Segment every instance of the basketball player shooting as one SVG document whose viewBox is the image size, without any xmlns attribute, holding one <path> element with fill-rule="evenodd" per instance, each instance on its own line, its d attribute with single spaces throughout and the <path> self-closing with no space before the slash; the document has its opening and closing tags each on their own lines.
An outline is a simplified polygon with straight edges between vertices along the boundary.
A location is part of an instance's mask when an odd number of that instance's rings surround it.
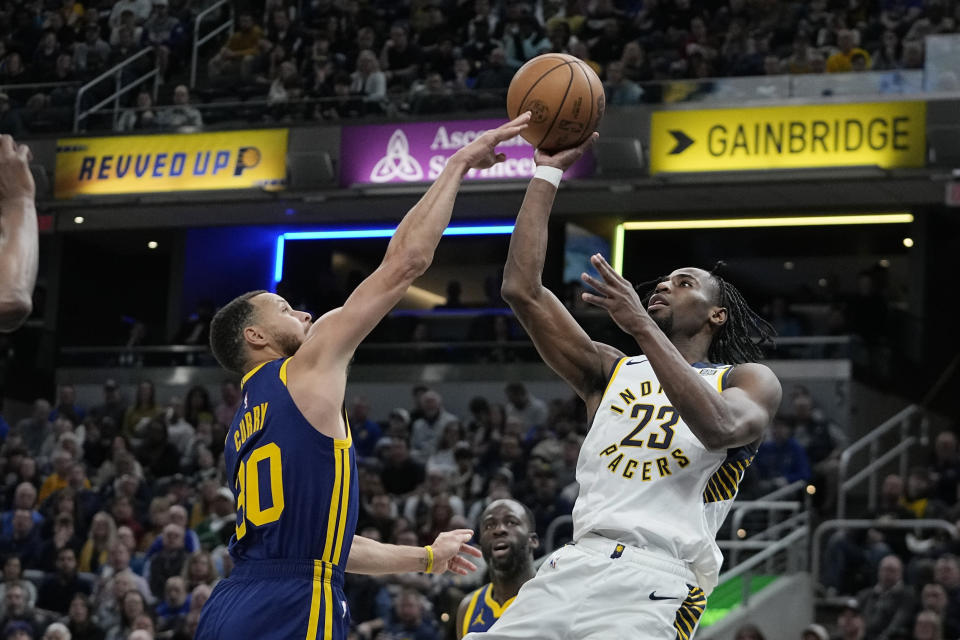
<svg viewBox="0 0 960 640">
<path fill-rule="evenodd" d="M 0 135 L 0 332 L 15 331 L 32 312 L 32 296 L 38 268 L 38 233 L 35 203 L 35 185 L 29 166 L 31 153 L 27 145 L 16 144 L 10 135 Z"/>
<path fill-rule="evenodd" d="M 222 367 L 242 375 L 242 403 L 226 437 L 225 462 L 237 504 L 237 526 L 228 548 L 236 566 L 228 578 L 218 583 L 204 608 L 195 637 L 200 640 L 250 638 L 273 640 L 300 638 L 332 640 L 347 639 L 350 621 L 343 589 L 343 573 L 380 574 L 415 571 L 464 574 L 477 568 L 460 553 L 478 557 L 481 553 L 469 545 L 471 530 L 442 532 L 431 546 L 419 547 L 390 545 L 354 535 L 358 511 L 356 454 L 343 404 L 349 362 L 361 341 L 400 300 L 412 282 L 426 271 L 451 214 L 459 185 L 469 168 L 485 169 L 505 159 L 495 146 L 521 133 L 530 117 L 527 112 L 509 123 L 485 133 L 455 153 L 423 198 L 405 215 L 390 242 L 381 265 L 354 290 L 342 307 L 332 310 L 311 324 L 310 314 L 294 310 L 281 296 L 257 290 L 238 297 L 223 307 L 211 321 L 211 348 Z"/>
<path fill-rule="evenodd" d="M 596 134 L 579 147 L 548 155 L 538 151 L 535 157 L 538 168 L 526 191 L 509 248 L 502 292 L 548 365 L 569 383 L 586 405 L 591 427 L 580 452 L 577 469 L 580 492 L 573 511 L 574 543 L 557 550 L 521 590 L 515 602 L 482 638 L 489 640 L 530 638 L 591 640 L 693 638 L 708 595 L 716 585 L 722 558 L 714 539 L 781 398 L 781 384 L 766 366 L 753 362 L 762 356 L 750 333 L 769 338 L 773 330 L 748 307 L 737 290 L 717 274 L 691 267 L 681 268 L 660 279 L 646 301 L 598 255 L 591 259 L 601 278 L 582 277 L 594 291 L 583 295 L 585 301 L 606 310 L 619 327 L 634 338 L 642 355 L 627 356 L 611 346 L 591 340 L 559 300 L 540 282 L 547 244 L 547 224 L 560 177 L 595 139 Z"/>
</svg>

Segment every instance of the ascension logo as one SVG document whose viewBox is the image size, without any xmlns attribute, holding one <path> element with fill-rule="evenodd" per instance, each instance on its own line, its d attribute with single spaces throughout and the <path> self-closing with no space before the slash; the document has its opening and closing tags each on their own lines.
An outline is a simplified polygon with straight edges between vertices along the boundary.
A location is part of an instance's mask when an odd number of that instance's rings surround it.
<svg viewBox="0 0 960 640">
<path fill-rule="evenodd" d="M 374 167 L 370 175 L 370 180 L 375 183 L 383 183 L 388 182 L 396 178 L 408 182 L 422 181 L 424 177 L 423 169 L 417 160 L 410 155 L 408 139 L 401 129 L 397 129 L 391 136 L 387 145 L 386 155 L 380 159 Z"/>
</svg>

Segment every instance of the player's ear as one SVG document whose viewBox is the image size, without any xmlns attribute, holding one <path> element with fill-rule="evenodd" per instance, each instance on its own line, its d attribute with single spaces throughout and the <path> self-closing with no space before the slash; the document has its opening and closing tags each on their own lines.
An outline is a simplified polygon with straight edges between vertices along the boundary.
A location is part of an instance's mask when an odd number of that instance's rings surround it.
<svg viewBox="0 0 960 640">
<path fill-rule="evenodd" d="M 727 322 L 728 316 L 726 307 L 713 307 L 709 319 L 712 326 L 716 329 L 718 329 Z"/>
<path fill-rule="evenodd" d="M 531 550 L 539 549 L 540 545 L 540 541 L 538 536 L 536 532 L 531 532 L 529 535 L 529 545 Z"/>
<path fill-rule="evenodd" d="M 267 337 L 265 332 L 257 325 L 251 325 L 243 329 L 243 336 L 245 341 L 249 344 L 256 346 L 265 346 L 267 343 Z"/>
</svg>

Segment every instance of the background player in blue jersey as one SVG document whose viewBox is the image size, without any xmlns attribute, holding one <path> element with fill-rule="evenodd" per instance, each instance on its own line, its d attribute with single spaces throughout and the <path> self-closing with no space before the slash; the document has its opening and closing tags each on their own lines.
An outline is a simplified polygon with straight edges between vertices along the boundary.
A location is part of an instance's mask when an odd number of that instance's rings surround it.
<svg viewBox="0 0 960 640">
<path fill-rule="evenodd" d="M 534 552 L 540 545 L 535 529 L 534 517 L 528 508 L 516 500 L 502 499 L 493 502 L 484 509 L 479 519 L 479 537 L 480 547 L 490 575 L 490 582 L 464 597 L 458 608 L 456 631 L 458 640 L 468 633 L 487 631 L 513 602 L 521 586 L 535 575 Z"/>
<path fill-rule="evenodd" d="M 202 639 L 346 639 L 350 619 L 343 590 L 343 572 L 378 574 L 413 571 L 466 573 L 476 567 L 459 553 L 481 555 L 467 544 L 473 533 L 466 529 L 441 533 L 433 544 L 423 547 L 387 545 L 354 534 L 358 505 L 356 457 L 343 404 L 349 362 L 361 341 L 400 300 L 412 282 L 426 271 L 450 218 L 459 186 L 467 170 L 487 168 L 505 159 L 494 147 L 518 135 L 531 117 L 525 113 L 513 121 L 481 135 L 453 155 L 434 184 L 402 220 L 388 246 L 382 264 L 354 290 L 342 307 L 332 310 L 312 323 L 310 314 L 292 309 L 282 297 L 261 290 L 244 294 L 224 306 L 211 321 L 211 348 L 222 367 L 241 375 L 241 405 L 227 435 L 224 454 L 227 470 L 237 502 L 237 527 L 229 548 L 236 565 L 229 578 L 219 583 L 204 608 L 195 637 Z"/>
</svg>

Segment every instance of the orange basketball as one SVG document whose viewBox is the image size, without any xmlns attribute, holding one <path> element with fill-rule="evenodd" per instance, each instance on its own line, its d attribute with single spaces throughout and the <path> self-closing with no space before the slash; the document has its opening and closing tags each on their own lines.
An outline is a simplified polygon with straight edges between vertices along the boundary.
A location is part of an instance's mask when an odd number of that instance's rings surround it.
<svg viewBox="0 0 960 640">
<path fill-rule="evenodd" d="M 605 109 L 605 96 L 601 81 L 591 67 L 576 57 L 564 54 L 548 53 L 536 57 L 527 62 L 516 72 L 509 86 L 507 97 L 507 110 L 509 118 L 513 119 L 528 110 L 532 112 L 530 124 L 521 135 L 536 148 L 549 152 L 554 152 L 579 145 L 597 129 Z"/>
</svg>

